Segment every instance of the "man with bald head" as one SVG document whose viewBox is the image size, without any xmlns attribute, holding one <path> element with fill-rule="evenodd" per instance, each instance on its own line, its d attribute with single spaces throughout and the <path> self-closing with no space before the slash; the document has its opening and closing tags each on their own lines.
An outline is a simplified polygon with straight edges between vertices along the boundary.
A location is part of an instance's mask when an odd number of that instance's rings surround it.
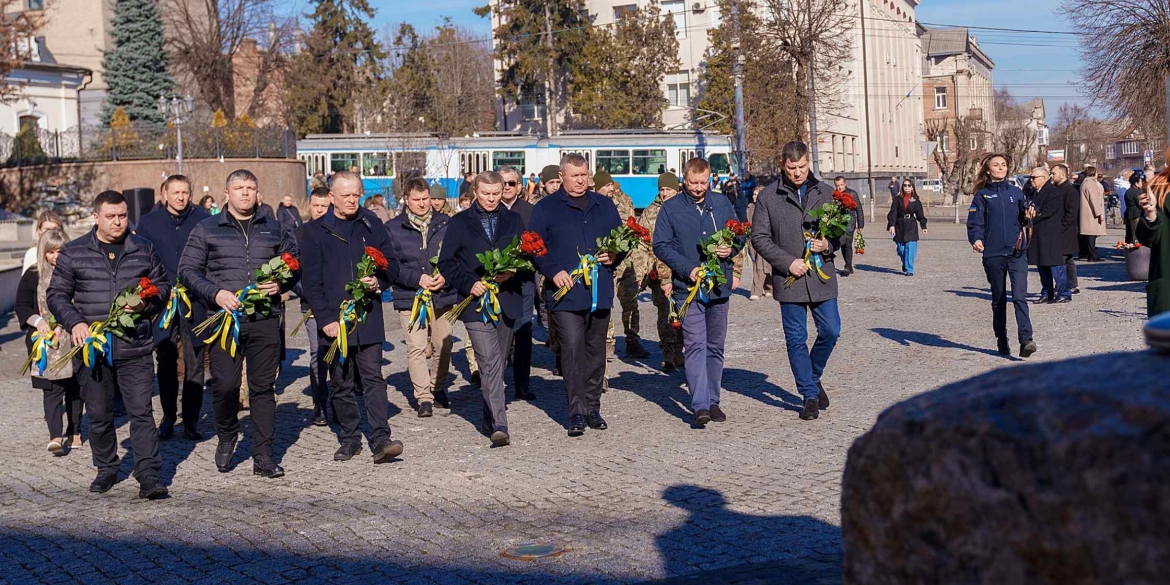
<svg viewBox="0 0 1170 585">
<path fill-rule="evenodd" d="M 1027 251 L 1029 264 L 1037 266 L 1041 282 L 1041 296 L 1037 303 L 1070 303 L 1072 295 L 1064 263 L 1061 222 L 1065 212 L 1063 192 L 1050 179 L 1050 171 L 1044 167 L 1036 167 L 1031 171 L 1030 182 L 1034 194 L 1032 199 L 1036 212 L 1034 217 L 1032 238 Z"/>
</svg>

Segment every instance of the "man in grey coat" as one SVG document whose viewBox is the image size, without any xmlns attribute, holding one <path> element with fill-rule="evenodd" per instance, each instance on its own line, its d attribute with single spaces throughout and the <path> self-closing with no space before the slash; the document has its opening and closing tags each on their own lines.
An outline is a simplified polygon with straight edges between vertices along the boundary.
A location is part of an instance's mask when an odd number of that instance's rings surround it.
<svg viewBox="0 0 1170 585">
<path fill-rule="evenodd" d="M 824 238 L 806 239 L 805 234 L 815 233 L 816 222 L 808 212 L 832 201 L 833 187 L 817 179 L 810 171 L 807 146 L 798 140 L 785 144 L 781 156 L 782 177 L 772 186 L 766 187 L 757 200 L 750 243 L 772 267 L 773 282 L 795 277 L 791 285 L 777 286 L 773 294 L 780 304 L 789 361 L 798 389 L 805 402 L 799 418 L 806 420 L 818 419 L 819 411 L 829 406 L 829 399 L 820 380 L 840 333 L 841 325 L 837 302 L 838 290 L 833 257 L 841 245 L 840 238 L 831 240 Z M 810 353 L 807 343 L 807 314 L 811 309 L 818 335 Z M 805 257 L 806 247 L 810 253 L 807 264 Z"/>
</svg>

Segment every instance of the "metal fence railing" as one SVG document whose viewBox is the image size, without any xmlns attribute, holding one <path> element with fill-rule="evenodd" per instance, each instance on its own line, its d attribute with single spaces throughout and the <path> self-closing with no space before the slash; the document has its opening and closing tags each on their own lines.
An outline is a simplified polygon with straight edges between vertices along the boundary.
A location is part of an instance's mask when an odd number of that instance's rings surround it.
<svg viewBox="0 0 1170 585">
<path fill-rule="evenodd" d="M 0 167 L 20 166 L 75 161 L 163 160 L 176 158 L 178 148 L 178 134 L 174 127 L 138 125 L 117 129 L 83 125 L 59 131 L 27 128 L 15 135 L 0 133 Z M 183 158 L 282 158 L 291 159 L 296 157 L 296 137 L 293 131 L 280 128 L 212 128 L 193 126 L 182 127 Z"/>
</svg>

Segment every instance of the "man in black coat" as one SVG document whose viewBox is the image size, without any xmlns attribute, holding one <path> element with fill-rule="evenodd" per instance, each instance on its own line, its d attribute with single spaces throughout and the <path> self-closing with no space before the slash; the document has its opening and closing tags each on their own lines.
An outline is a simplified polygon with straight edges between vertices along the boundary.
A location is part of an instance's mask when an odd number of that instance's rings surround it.
<svg viewBox="0 0 1170 585">
<path fill-rule="evenodd" d="M 845 177 L 837 176 L 834 180 L 834 187 L 836 191 L 844 192 L 850 195 L 856 204 L 856 208 L 849 210 L 850 222 L 846 235 L 842 240 L 841 250 L 844 263 L 844 267 L 839 276 L 847 277 L 854 273 L 853 262 L 855 232 L 864 228 L 864 212 L 859 195 L 856 191 L 848 187 Z"/>
<path fill-rule="evenodd" d="M 159 394 L 163 417 L 159 427 L 159 440 L 169 440 L 173 435 L 177 417 L 179 388 L 178 361 L 181 353 L 184 366 L 182 398 L 183 438 L 198 441 L 204 438 L 197 428 L 203 402 L 204 384 L 204 342 L 191 332 L 192 323 L 201 323 L 206 317 L 206 310 L 203 304 L 197 301 L 190 302 L 190 318 L 183 317 L 189 308 L 180 297 L 173 315 L 168 309 L 161 313 L 153 330 L 156 346 Z M 143 216 L 138 222 L 136 234 L 152 242 L 171 282 L 177 283 L 172 295 L 177 294 L 178 264 L 189 235 L 196 225 L 210 216 L 199 207 L 190 204 L 191 181 L 183 175 L 172 175 L 163 182 L 161 207 Z"/>
<path fill-rule="evenodd" d="M 369 441 L 374 463 L 384 463 L 401 454 L 404 448 L 401 441 L 391 440 L 388 422 L 388 404 L 386 380 L 382 373 L 382 345 L 385 339 L 381 291 L 398 277 L 399 265 L 391 247 L 385 227 L 373 212 L 360 206 L 364 190 L 360 176 L 347 172 L 336 173 L 330 188 L 331 210 L 305 227 L 301 244 L 304 294 L 320 324 L 320 352 L 326 344 L 345 336 L 346 352 L 339 349 L 329 365 L 330 391 L 333 407 L 340 426 L 340 445 L 334 456 L 335 461 L 346 461 L 361 452 L 360 416 L 355 391 L 360 380 L 369 426 Z M 355 304 L 355 319 L 347 326 L 340 315 L 340 309 L 354 298 L 346 289 L 346 284 L 358 278 L 357 265 L 371 248 L 385 259 L 385 265 L 376 267 L 373 274 L 360 279 L 367 292 L 360 304 Z"/>
<path fill-rule="evenodd" d="M 1128 179 L 1130 186 L 1124 193 L 1125 210 L 1123 215 L 1126 227 L 1125 243 L 1130 244 L 1135 243 L 1135 232 L 1137 224 L 1142 215 L 1142 211 L 1139 199 L 1146 186 L 1146 178 L 1143 170 L 1134 170 Z"/>
<path fill-rule="evenodd" d="M 1072 301 L 1064 261 L 1062 229 L 1061 223 L 1065 214 L 1064 193 L 1055 185 L 1049 181 L 1050 173 L 1045 167 L 1037 167 L 1031 171 L 1030 181 L 1034 195 L 1032 201 L 1036 211 L 1032 221 L 1033 225 L 1032 238 L 1027 251 L 1029 264 L 1037 266 L 1041 281 L 1041 294 L 1038 303 L 1066 303 Z"/>
<path fill-rule="evenodd" d="M 294 271 L 290 280 L 284 283 L 271 281 L 256 285 L 254 272 L 272 259 L 288 254 L 295 259 L 299 254 L 295 237 L 274 219 L 257 214 L 258 178 L 249 171 L 240 169 L 227 176 L 225 192 L 227 202 L 224 211 L 199 223 L 190 235 L 179 264 L 179 277 L 206 306 L 236 313 L 233 323 L 238 324 L 238 347 L 230 341 L 223 347 L 218 343 L 212 343 L 209 355 L 212 397 L 218 443 L 215 458 L 216 467 L 222 474 L 230 471 L 239 433 L 239 394 L 243 363 L 247 358 L 250 417 L 253 431 L 252 444 L 253 473 L 266 478 L 282 477 L 285 471 L 272 458 L 272 447 L 275 431 L 275 382 L 280 361 L 282 304 L 274 298 L 270 315 L 243 314 L 238 292 L 251 285 L 264 294 L 275 297 L 293 289 L 301 275 Z"/>
<path fill-rule="evenodd" d="M 292 195 L 285 195 L 276 213 L 277 219 L 284 228 L 293 232 L 297 232 L 303 223 L 299 210 L 293 203 Z"/>
<path fill-rule="evenodd" d="M 310 364 L 310 390 L 314 405 L 312 420 L 314 426 L 328 426 L 327 414 L 328 390 L 327 370 L 319 360 L 318 341 L 319 333 L 315 317 L 310 314 L 302 325 L 309 342 Z M 325 215 L 330 207 L 329 187 L 317 187 L 311 191 L 309 198 L 310 221 L 315 220 Z M 302 318 L 312 310 L 304 296 L 303 281 L 296 285 L 294 291 L 300 299 L 300 310 Z M 296 238 L 298 242 L 303 240 L 304 223 L 296 230 Z"/>
<path fill-rule="evenodd" d="M 537 397 L 530 389 L 530 377 L 533 346 L 533 312 L 535 307 L 536 293 L 535 274 L 530 274 L 522 280 L 523 302 L 522 312 L 515 325 L 513 371 L 516 399 L 533 400 Z M 504 180 L 501 202 L 504 207 L 520 215 L 526 230 L 535 206 L 520 197 L 522 187 L 521 174 L 514 166 L 503 166 L 498 171 Z"/>
<path fill-rule="evenodd" d="M 1069 179 L 1069 168 L 1063 164 L 1056 164 L 1051 171 L 1051 180 L 1062 193 L 1064 205 L 1064 214 L 1060 221 L 1061 231 L 1062 252 L 1065 259 L 1064 265 L 1071 294 L 1079 294 L 1075 257 L 1079 250 L 1078 234 L 1081 199 L 1079 191 Z"/>
<path fill-rule="evenodd" d="M 83 347 L 73 364 L 89 418 L 90 443 L 94 465 L 98 468 L 98 475 L 88 489 L 95 493 L 105 493 L 117 482 L 119 463 L 113 413 L 116 389 L 121 392 L 130 421 L 130 439 L 134 460 L 134 476 L 140 483 L 139 498 L 150 499 L 165 497 L 169 491 L 160 481 L 161 460 L 158 449 L 158 435 L 152 411 L 153 377 L 152 357 L 153 339 L 151 318 L 161 310 L 170 290 L 170 281 L 154 247 L 149 241 L 128 232 L 128 209 L 124 195 L 108 190 L 96 196 L 94 203 L 95 229 L 70 243 L 61 250 L 46 296 L 50 311 L 71 334 L 74 345 Z M 85 365 L 85 345 L 90 339 L 90 324 L 104 321 L 117 295 L 127 287 L 138 286 L 144 277 L 159 290 L 157 296 L 124 308 L 128 314 L 141 314 L 133 327 L 124 328 L 125 337 L 113 337 L 112 342 L 92 354 L 92 361 Z"/>
</svg>

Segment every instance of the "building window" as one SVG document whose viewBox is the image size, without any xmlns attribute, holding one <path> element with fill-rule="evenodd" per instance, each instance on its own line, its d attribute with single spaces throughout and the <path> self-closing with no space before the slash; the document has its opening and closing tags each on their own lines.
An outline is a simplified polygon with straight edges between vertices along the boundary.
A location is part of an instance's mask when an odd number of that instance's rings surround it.
<svg viewBox="0 0 1170 585">
<path fill-rule="evenodd" d="M 44 0 L 28 0 L 27 5 L 29 10 L 44 10 Z"/>
<path fill-rule="evenodd" d="M 527 121 L 538 120 L 543 120 L 546 115 L 546 110 L 543 95 L 527 95 L 521 97 L 518 105 L 523 120 Z"/>
<path fill-rule="evenodd" d="M 947 152 L 949 151 L 949 133 L 945 132 L 939 134 L 937 138 L 937 147 L 940 151 Z"/>
<path fill-rule="evenodd" d="M 664 0 L 661 4 L 662 11 L 672 15 L 675 24 L 676 36 L 682 38 L 686 38 L 686 2 L 682 0 Z"/>
<path fill-rule="evenodd" d="M 1140 152 L 1139 145 L 1136 141 L 1129 141 L 1122 143 L 1122 155 L 1135 155 Z"/>
<path fill-rule="evenodd" d="M 977 151 L 979 148 L 978 141 L 978 137 L 976 136 L 972 136 L 970 140 L 970 149 L 973 151 Z"/>
<path fill-rule="evenodd" d="M 935 87 L 934 90 L 935 110 L 942 110 L 947 109 L 947 88 L 943 87 Z"/>
<path fill-rule="evenodd" d="M 1112 160 L 1116 159 L 1116 145 L 1105 145 L 1105 158 L 1108 160 Z"/>
<path fill-rule="evenodd" d="M 614 21 L 616 21 L 633 14 L 637 11 L 637 4 L 630 4 L 628 5 L 613 6 Z"/>
<path fill-rule="evenodd" d="M 668 106 L 686 107 L 690 107 L 690 76 L 688 70 L 666 74 L 667 90 Z"/>
</svg>

